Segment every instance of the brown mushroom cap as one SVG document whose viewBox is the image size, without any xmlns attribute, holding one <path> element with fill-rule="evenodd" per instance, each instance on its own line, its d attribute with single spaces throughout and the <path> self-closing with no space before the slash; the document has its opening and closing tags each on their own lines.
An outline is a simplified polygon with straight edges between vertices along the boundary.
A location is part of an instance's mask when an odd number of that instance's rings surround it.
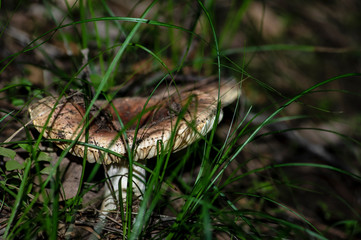
<svg viewBox="0 0 361 240">
<path fill-rule="evenodd" d="M 104 101 L 97 101 L 91 110 L 89 115 L 90 123 L 88 127 L 88 144 L 108 149 L 122 155 L 127 155 L 126 144 L 131 148 L 135 142 L 134 160 L 148 159 L 157 155 L 161 140 L 165 150 L 169 150 L 172 136 L 173 140 L 171 151 L 176 152 L 186 147 L 210 131 L 216 121 L 218 92 L 218 84 L 212 87 L 208 86 L 197 90 L 185 90 L 175 91 L 170 96 L 161 93 L 149 99 L 139 97 L 114 99 L 111 104 L 104 106 Z M 79 142 L 85 142 L 85 122 L 84 117 L 86 110 L 84 98 L 81 94 L 73 94 L 72 96 L 60 98 L 58 102 L 56 98 L 47 97 L 29 106 L 29 112 L 34 125 L 40 133 L 45 126 L 44 138 L 75 140 Z M 120 162 L 121 158 L 92 147 L 87 147 L 87 158 L 88 162 L 102 162 L 108 164 Z M 235 100 L 239 94 L 239 86 L 232 81 L 232 85 L 228 82 L 221 87 L 221 100 L 227 104 Z M 80 157 L 84 157 L 84 145 L 75 144 L 69 152 Z M 126 138 L 123 137 L 117 115 L 118 113 L 124 125 L 131 127 L 125 131 Z M 57 142 L 58 147 L 64 149 L 69 146 L 69 142 Z M 140 125 L 134 142 L 135 127 L 140 117 Z M 147 109 L 141 114 L 145 105 Z M 222 119 L 222 111 L 218 119 Z M 130 120 L 135 120 L 132 125 Z"/>
</svg>

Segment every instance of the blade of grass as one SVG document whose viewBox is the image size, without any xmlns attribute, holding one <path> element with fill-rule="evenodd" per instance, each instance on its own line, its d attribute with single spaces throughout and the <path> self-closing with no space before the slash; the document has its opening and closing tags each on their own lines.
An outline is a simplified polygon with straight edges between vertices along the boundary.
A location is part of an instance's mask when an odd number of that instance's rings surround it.
<svg viewBox="0 0 361 240">
<path fill-rule="evenodd" d="M 15 202 L 12 209 L 11 214 L 7 222 L 7 225 L 3 236 L 5 240 L 6 239 L 9 237 L 10 231 L 11 228 L 16 215 L 21 202 L 24 194 L 25 192 L 25 188 L 28 183 L 28 178 L 31 167 L 31 163 L 30 158 L 29 160 L 25 162 L 25 167 L 23 175 L 23 178 L 20 185 L 18 193 L 16 197 Z"/>
<path fill-rule="evenodd" d="M 235 7 L 235 12 L 228 14 L 228 16 L 224 24 L 225 27 L 222 28 L 222 31 L 220 35 L 221 36 L 219 42 L 222 44 L 226 43 L 229 44 L 229 43 L 228 39 L 232 39 L 237 32 L 237 30 L 239 27 L 241 23 L 242 19 L 248 8 L 252 0 L 245 0 L 247 1 L 242 1 L 241 6 L 236 8 Z M 237 1 L 232 1 L 234 2 L 238 1 L 236 0 Z"/>
<path fill-rule="evenodd" d="M 153 25 L 163 27 L 169 27 L 177 29 L 194 35 L 202 39 L 199 35 L 189 30 L 182 27 L 171 24 L 143 18 L 120 17 L 101 17 L 97 18 L 86 19 L 79 21 L 74 21 L 74 22 L 62 25 L 59 26 L 47 31 L 29 43 L 23 50 L 9 56 L 0 60 L 0 64 L 1 63 L 8 61 L 0 71 L 1 74 L 7 66 L 11 64 L 11 62 L 15 60 L 15 58 L 21 54 L 34 50 L 48 41 L 50 37 L 39 43 L 35 45 L 34 44 L 38 41 L 50 34 L 53 35 L 56 31 L 60 29 L 85 23 L 93 22 L 98 21 L 118 21 L 133 22 L 138 24 L 140 23 Z"/>
<path fill-rule="evenodd" d="M 231 158 L 226 161 L 224 165 L 216 175 L 215 174 L 215 170 L 211 175 L 216 177 L 212 180 L 212 184 L 216 182 L 221 175 L 222 175 L 224 171 L 229 165 L 244 148 L 247 144 L 251 142 L 258 132 L 266 125 L 278 114 L 284 109 L 291 104 L 299 99 L 303 96 L 309 93 L 315 89 L 338 79 L 339 79 L 358 76 L 357 77 L 361 76 L 361 74 L 359 73 L 350 73 L 348 74 L 340 75 L 321 82 L 305 90 L 299 94 L 288 101 L 264 120 L 262 124 L 259 125 L 245 141 L 236 151 Z M 220 165 L 223 164 L 223 161 L 218 164 Z"/>
<path fill-rule="evenodd" d="M 184 205 L 180 214 L 178 214 L 175 223 L 170 228 L 175 229 L 180 225 L 182 225 L 184 221 L 184 217 L 188 212 L 192 212 L 192 208 L 194 210 L 195 206 L 197 206 L 199 202 L 202 198 L 202 192 L 203 194 L 202 188 L 200 184 L 196 184 L 194 189 L 192 195 L 194 195 L 197 202 L 191 201 L 187 201 Z M 219 82 L 220 85 L 221 73 L 221 64 L 219 50 L 217 37 L 216 33 L 210 14 L 202 2 L 198 0 L 197 1 L 203 12 L 206 16 L 213 36 L 214 46 L 216 52 L 217 66 L 217 70 Z M 212 143 L 216 128 L 216 124 L 215 124 L 209 135 L 209 143 L 205 150 L 205 156 L 203 159 L 203 161 L 207 161 L 209 159 L 209 155 L 211 150 Z M 216 116 L 215 123 L 218 123 L 220 112 L 220 102 L 218 101 L 217 113 Z M 174 237 L 175 233 L 171 231 L 169 235 L 165 239 L 171 239 Z M 205 172 L 204 170 L 199 172 L 204 176 L 208 176 L 207 169 Z M 220 90 L 218 87 L 218 95 L 217 99 L 220 99 Z M 204 162 L 204 166 L 209 165 L 205 162 Z M 207 174 L 207 175 L 202 174 L 202 172 Z"/>
</svg>

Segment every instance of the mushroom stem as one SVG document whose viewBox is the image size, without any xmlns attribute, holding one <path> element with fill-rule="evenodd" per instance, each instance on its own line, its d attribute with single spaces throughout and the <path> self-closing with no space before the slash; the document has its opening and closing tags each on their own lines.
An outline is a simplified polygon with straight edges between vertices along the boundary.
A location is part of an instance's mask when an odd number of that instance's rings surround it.
<svg viewBox="0 0 361 240">
<path fill-rule="evenodd" d="M 105 198 L 100 209 L 105 212 L 118 209 L 117 207 L 121 202 L 125 202 L 127 195 L 127 190 L 129 175 L 129 167 L 128 163 L 123 162 L 119 164 L 111 164 L 107 171 L 107 175 L 109 176 L 108 181 L 106 185 L 104 196 Z M 145 191 L 145 177 L 146 173 L 144 168 L 133 164 L 133 175 L 132 179 L 133 183 L 133 196 L 138 199 L 142 199 L 143 194 Z M 122 201 L 118 198 L 121 196 L 122 197 Z M 116 196 L 116 198 L 113 197 Z"/>
</svg>

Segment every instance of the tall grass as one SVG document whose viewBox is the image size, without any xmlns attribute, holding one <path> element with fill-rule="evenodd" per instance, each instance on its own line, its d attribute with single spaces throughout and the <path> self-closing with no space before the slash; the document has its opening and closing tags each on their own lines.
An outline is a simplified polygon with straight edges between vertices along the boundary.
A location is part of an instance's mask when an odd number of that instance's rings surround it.
<svg viewBox="0 0 361 240">
<path fill-rule="evenodd" d="M 245 151 L 249 146 L 286 131 L 297 131 L 293 128 L 280 131 L 269 130 L 272 125 L 306 118 L 302 115 L 292 116 L 286 110 L 293 105 L 309 106 L 303 99 L 334 83 L 360 78 L 360 73 L 348 73 L 320 80 L 290 96 L 276 89 L 272 85 L 253 76 L 246 69 L 252 62 L 237 54 L 256 53 L 281 50 L 295 52 L 314 51 L 315 46 L 303 45 L 267 44 L 261 47 L 227 48 L 227 39 L 235 36 L 251 1 L 246 1 L 234 10 L 235 20 L 229 15 L 221 32 L 219 23 L 215 22 L 217 1 L 185 1 L 186 10 L 193 9 L 191 22 L 183 25 L 171 18 L 164 20 L 164 11 L 172 16 L 177 4 L 151 1 L 140 16 L 116 16 L 106 1 L 92 2 L 80 0 L 78 6 L 68 6 L 61 20 L 53 20 L 54 27 L 47 29 L 21 50 L 2 59 L 0 74 L 4 74 L 10 66 L 27 54 L 42 52 L 50 62 L 55 80 L 47 89 L 40 89 L 31 84 L 7 84 L 0 92 L 6 95 L 13 91 L 17 93 L 24 88 L 29 91 L 23 105 L 15 111 L 4 112 L 0 120 L 0 131 L 4 131 L 8 122 L 16 122 L 24 126 L 23 138 L 1 143 L 0 153 L 7 161 L 0 170 L 1 210 L 5 216 L 1 218 L 1 234 L 4 239 L 46 239 L 71 238 L 75 228 L 82 224 L 93 229 L 87 236 L 104 239 L 118 238 L 129 239 L 284 239 L 326 239 L 331 236 L 329 231 L 336 227 L 351 239 L 360 235 L 360 215 L 352 205 L 334 190 L 309 188 L 305 182 L 298 182 L 283 173 L 293 169 L 310 169 L 327 173 L 358 184 L 361 179 L 359 172 L 331 164 L 306 161 L 280 163 L 270 157 L 264 165 L 258 166 L 260 161 Z M 143 76 L 131 67 L 145 60 L 150 62 L 151 69 L 141 69 L 149 79 L 153 76 L 153 81 L 139 82 L 145 85 L 136 89 L 132 94 L 140 94 L 145 87 L 151 88 L 150 94 L 162 84 L 174 84 L 167 80 L 192 67 L 201 73 L 212 73 L 220 79 L 224 75 L 234 75 L 238 82 L 251 82 L 256 84 L 273 103 L 259 109 L 237 102 L 227 109 L 224 121 L 228 124 L 226 137 L 218 137 L 216 124 L 209 134 L 180 153 L 171 154 L 163 145 L 159 145 L 159 155 L 144 166 L 134 160 L 134 149 L 128 148 L 129 177 L 133 177 L 133 165 L 143 166 L 147 171 L 146 190 L 140 203 L 135 202 L 132 195 L 133 182 L 129 180 L 127 196 L 118 213 L 110 216 L 106 223 L 93 223 L 97 218 L 86 213 L 82 205 L 86 193 L 106 182 L 106 176 L 88 185 L 104 168 L 100 165 L 89 165 L 93 168 L 88 174 L 89 163 L 83 158 L 78 190 L 73 198 L 62 201 L 60 195 L 64 192 L 59 164 L 67 158 L 72 145 L 79 144 L 98 149 L 110 154 L 120 154 L 85 143 L 69 142 L 69 147 L 58 154 L 49 156 L 41 146 L 46 145 L 54 146 L 54 140 L 42 138 L 43 132 L 34 138 L 23 120 L 19 120 L 19 116 L 25 115 L 28 104 L 55 91 L 61 98 L 70 88 L 89 93 L 94 90 L 86 111 L 84 120 L 88 125 L 90 109 L 99 98 L 111 99 L 123 92 L 115 90 L 120 85 L 125 87 Z M 290 204 L 288 200 L 300 196 L 294 192 L 321 195 L 327 193 L 352 212 L 354 216 L 343 216 L 332 226 L 320 229 L 319 221 L 308 218 L 306 209 Z M 67 56 L 74 64 L 68 71 L 62 70 L 42 49 L 54 39 L 73 42 L 81 49 L 87 48 L 91 50 L 88 62 L 82 63 L 83 57 Z M 360 146 L 360 142 L 351 135 L 344 138 L 347 144 Z M 327 211 L 333 211 L 326 200 L 321 203 Z M 50 13 L 57 7 L 47 2 L 46 7 Z M 106 28 L 105 35 L 101 32 L 100 23 L 105 23 Z M 119 31 L 116 39 L 111 36 L 111 31 Z M 14 160 L 16 156 L 25 160 L 20 164 Z M 329 130 L 336 135 L 345 136 L 339 132 Z M 82 78 L 84 71 L 88 74 L 87 79 Z M 112 222 L 111 217 L 117 217 L 117 222 Z M 155 78 L 152 72 L 161 72 Z M 57 158 L 50 164 L 51 158 Z M 22 156 L 17 152 L 22 149 Z M 282 148 L 274 150 L 282 152 Z M 256 167 L 251 167 L 254 161 Z"/>
</svg>

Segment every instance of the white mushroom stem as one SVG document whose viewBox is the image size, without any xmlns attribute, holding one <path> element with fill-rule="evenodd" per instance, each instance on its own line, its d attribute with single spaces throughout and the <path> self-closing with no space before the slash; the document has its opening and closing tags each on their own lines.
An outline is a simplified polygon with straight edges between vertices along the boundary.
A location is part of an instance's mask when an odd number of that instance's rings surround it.
<svg viewBox="0 0 361 240">
<path fill-rule="evenodd" d="M 128 163 L 123 163 L 121 164 L 111 164 L 107 172 L 110 181 L 106 185 L 104 196 L 105 198 L 102 204 L 101 210 L 107 212 L 111 210 L 116 210 L 120 203 L 120 195 L 123 203 L 126 199 L 127 193 L 127 189 L 129 177 L 129 168 Z M 143 194 L 145 191 L 145 179 L 146 171 L 141 167 L 133 164 L 133 169 L 132 173 L 133 175 L 132 179 L 133 193 L 135 198 L 142 199 Z M 116 196 L 116 200 L 114 197 L 112 196 Z"/>
</svg>

